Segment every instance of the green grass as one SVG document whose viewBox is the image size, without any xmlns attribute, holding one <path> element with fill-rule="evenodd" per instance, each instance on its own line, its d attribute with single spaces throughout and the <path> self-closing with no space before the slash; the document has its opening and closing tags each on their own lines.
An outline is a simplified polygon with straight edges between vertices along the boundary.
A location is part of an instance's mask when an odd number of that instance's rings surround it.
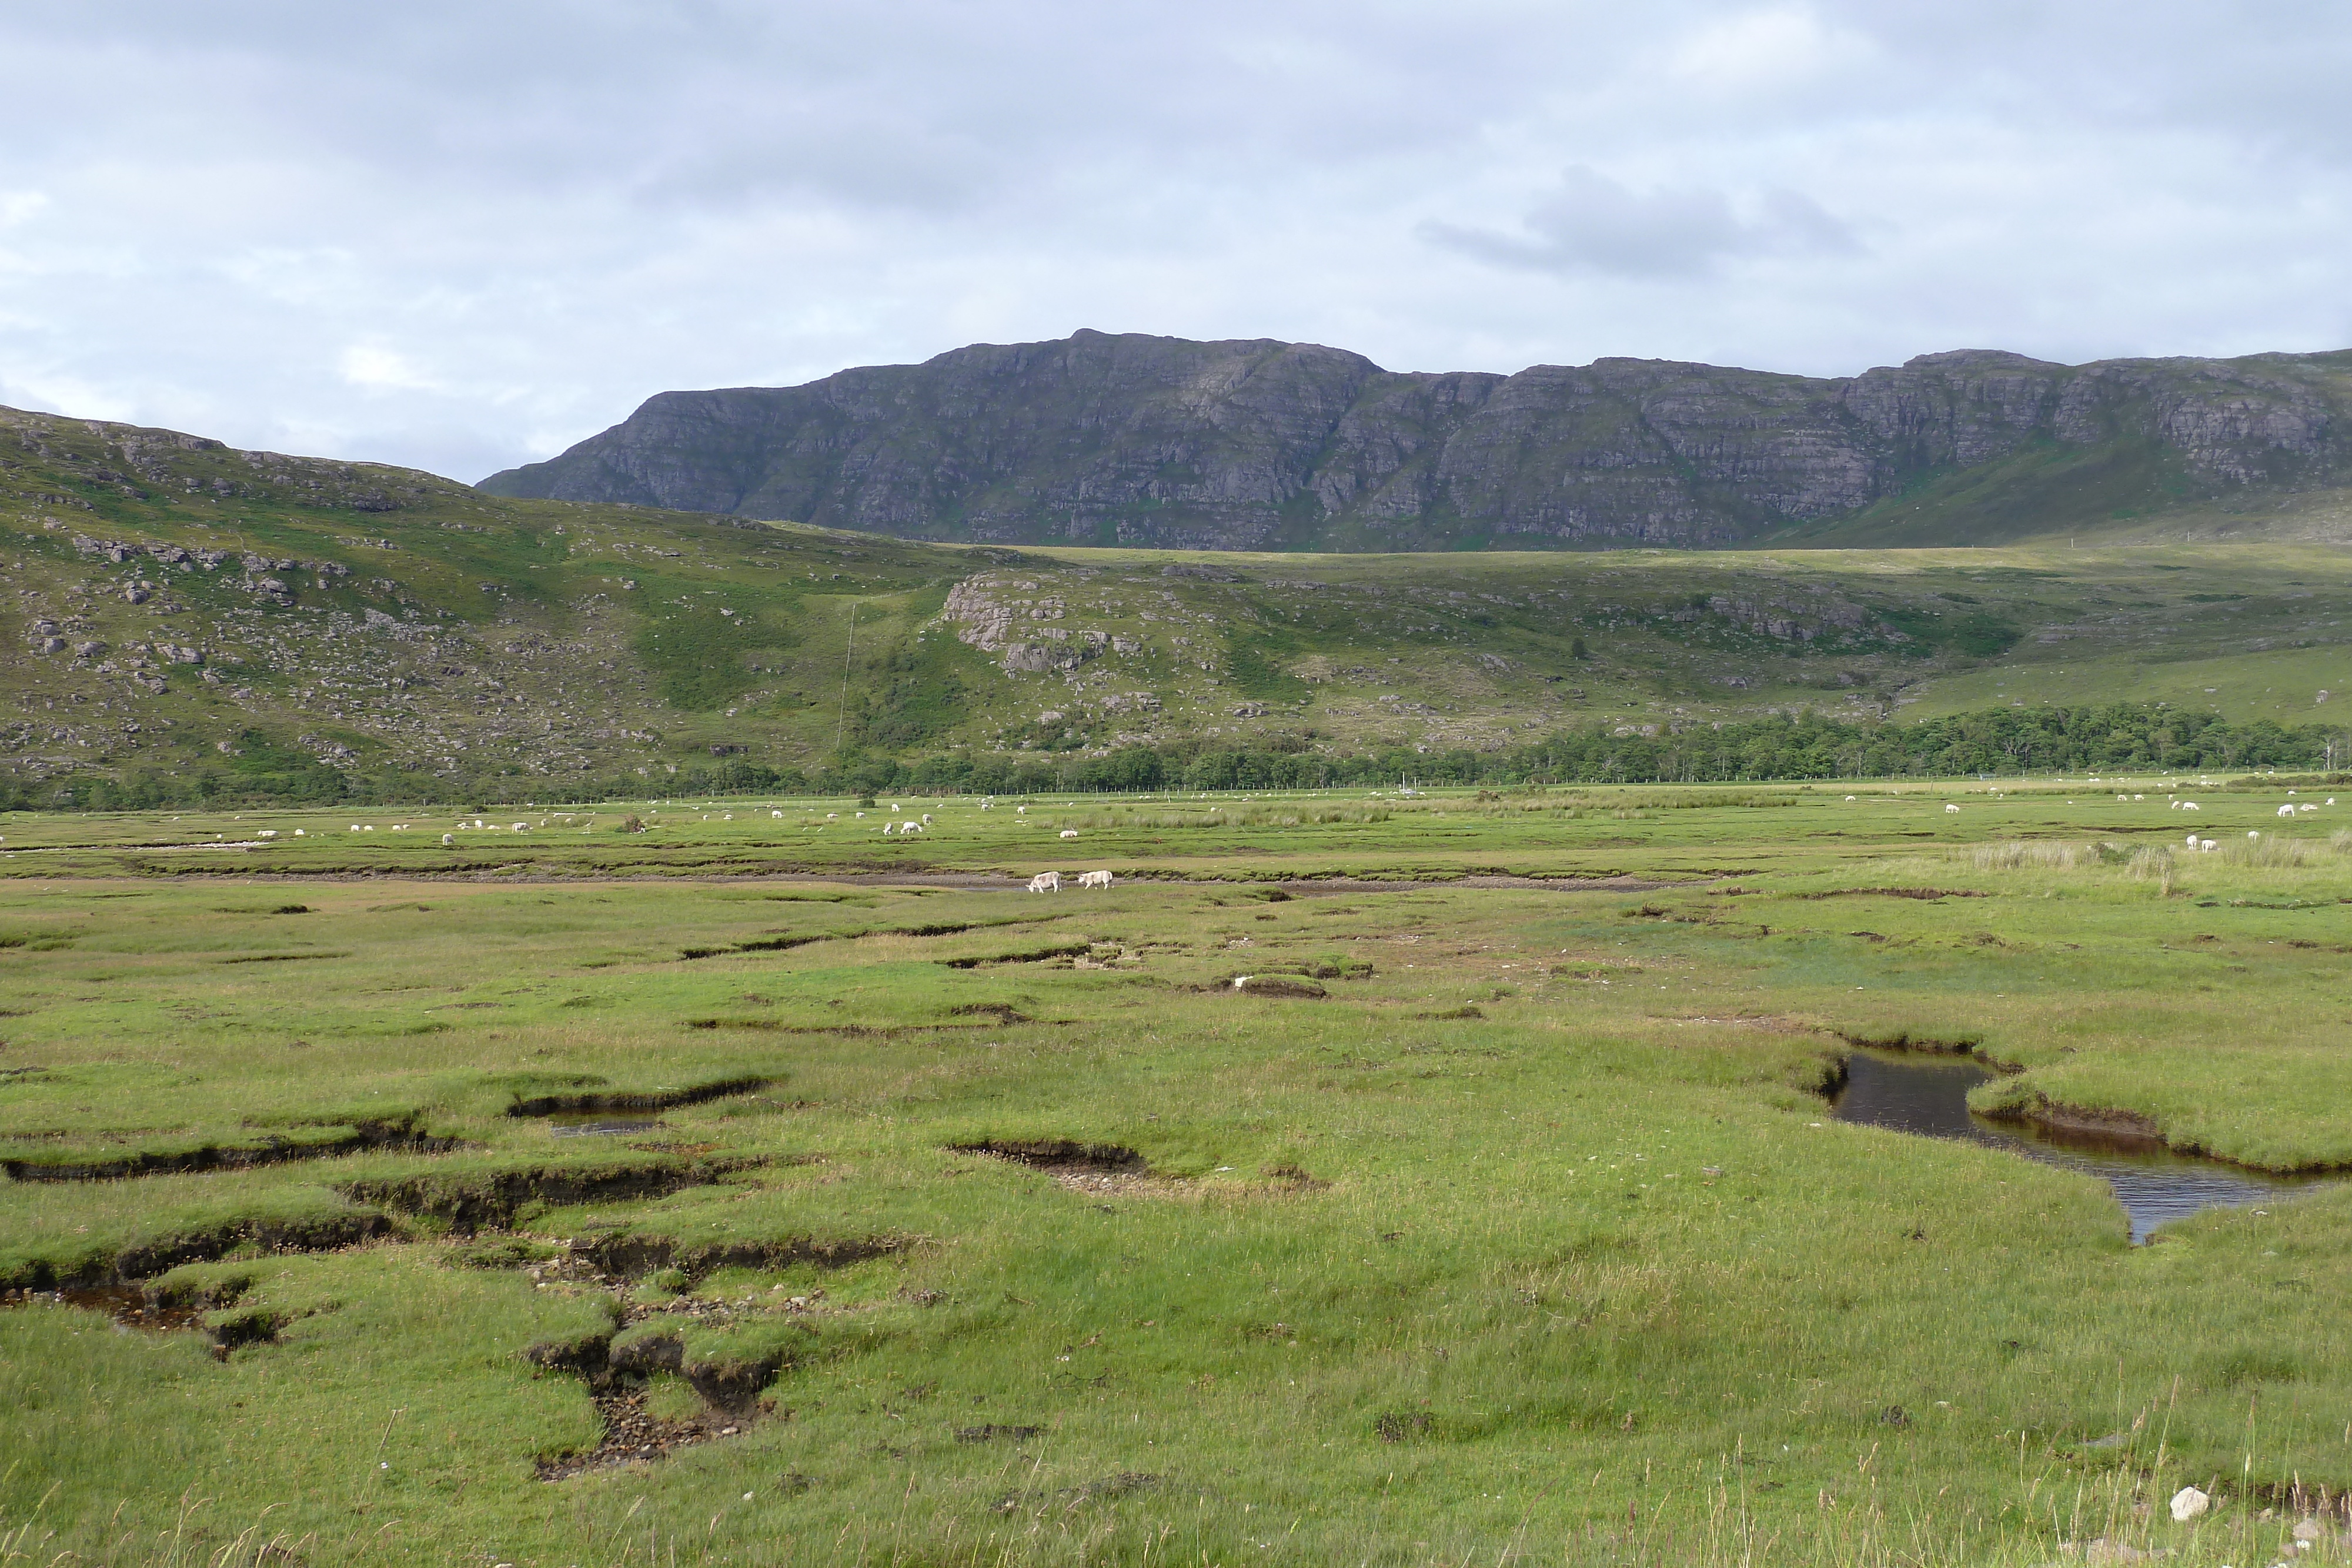
<svg viewBox="0 0 2352 1568">
<path fill-rule="evenodd" d="M 1964 1040 L 2016 1072 L 1993 1090 L 2137 1113 L 2175 1142 L 2277 1169 L 2352 1165 L 2338 1040 L 2352 850 L 2332 809 L 2278 820 L 2285 786 L 2194 789 L 2195 817 L 2168 807 L 2159 779 L 2032 787 L 1700 788 L 1030 802 L 930 801 L 932 832 L 903 842 L 845 801 L 668 801 L 646 835 L 614 833 L 617 807 L 504 831 L 326 812 L 16 819 L 0 853 L 0 1152 L 58 1161 L 162 1154 L 388 1119 L 457 1144 L 121 1180 L 0 1183 L 0 1275 L 22 1282 L 123 1268 L 240 1343 L 215 1361 L 200 1330 L 126 1333 L 69 1306 L 0 1307 L 0 1561 L 249 1562 L 273 1539 L 311 1563 L 787 1563 L 2046 1562 L 2100 1536 L 2199 1563 L 2272 1562 L 2296 1517 L 2273 1489 L 2350 1486 L 2352 1186 L 2268 1209 L 2206 1212 L 2137 1248 L 2104 1186 L 2002 1154 L 1834 1123 L 1815 1093 L 1855 1040 Z M 642 1384 L 649 1416 L 740 1428 L 653 1461 L 542 1481 L 535 1467 L 599 1442 L 587 1380 L 620 1315 L 616 1358 L 671 1335 L 679 1361 Z M 562 1096 L 679 1098 L 641 1133 L 568 1138 L 513 1107 Z M 1062 1144 L 1132 1150 L 1141 1164 L 1057 1174 L 971 1150 Z M 1105 866 L 1111 890 L 1032 898 L 992 880 Z M 1318 975 L 1322 998 L 1235 995 L 1234 975 Z M 2219 1500 L 2199 1526 L 2174 1527 L 2162 1500 L 2191 1480 Z M 267 850 L 138 849 L 256 829 Z M 740 1414 L 711 1414 L 698 1387 L 758 1387 Z"/>
</svg>

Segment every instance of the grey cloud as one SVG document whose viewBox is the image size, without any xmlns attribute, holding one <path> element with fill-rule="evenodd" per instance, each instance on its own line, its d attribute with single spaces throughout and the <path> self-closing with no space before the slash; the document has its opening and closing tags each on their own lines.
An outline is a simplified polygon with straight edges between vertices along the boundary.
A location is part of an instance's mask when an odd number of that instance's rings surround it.
<svg viewBox="0 0 2352 1568">
<path fill-rule="evenodd" d="M 1633 277 L 1688 278 L 1730 258 L 1763 255 L 1854 255 L 1862 249 L 1851 229 L 1802 194 L 1784 190 L 1766 191 L 1743 214 L 1723 192 L 1705 188 L 1634 190 L 1580 164 L 1566 170 L 1557 190 L 1539 202 L 1524 218 L 1524 233 L 1516 235 L 1427 220 L 1417 230 L 1428 241 L 1498 266 L 1556 273 L 1593 272 Z"/>
</svg>

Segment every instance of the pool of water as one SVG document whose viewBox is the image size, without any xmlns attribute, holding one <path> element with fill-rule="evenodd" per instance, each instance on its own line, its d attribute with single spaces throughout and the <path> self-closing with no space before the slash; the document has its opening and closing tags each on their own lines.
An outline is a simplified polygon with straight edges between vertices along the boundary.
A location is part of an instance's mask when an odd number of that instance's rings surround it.
<svg viewBox="0 0 2352 1568">
<path fill-rule="evenodd" d="M 1989 1120 L 1972 1113 L 1966 1103 L 1968 1091 L 1993 1076 L 1984 1066 L 1968 1058 L 1856 1051 L 1848 1061 L 1846 1084 L 1832 1098 L 1832 1113 L 1840 1120 L 1935 1137 L 1971 1141 L 2107 1181 L 2128 1218 L 2134 1244 L 2142 1243 L 2155 1228 L 2203 1208 L 2281 1202 L 2333 1184 L 2339 1178 L 2276 1176 L 2168 1150 L 2157 1140 L 2126 1136 L 2049 1132 L 2028 1124 Z"/>
<path fill-rule="evenodd" d="M 566 1137 L 621 1134 L 644 1132 L 659 1124 L 656 1117 L 634 1115 L 627 1113 L 585 1112 L 582 1113 L 557 1113 L 545 1118 L 554 1137 Z"/>
</svg>

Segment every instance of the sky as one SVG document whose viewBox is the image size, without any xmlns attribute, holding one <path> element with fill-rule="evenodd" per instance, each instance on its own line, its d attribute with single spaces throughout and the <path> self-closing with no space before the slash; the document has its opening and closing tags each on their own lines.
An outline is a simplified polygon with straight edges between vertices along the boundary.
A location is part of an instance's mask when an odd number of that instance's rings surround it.
<svg viewBox="0 0 2352 1568">
<path fill-rule="evenodd" d="M 466 480 L 562 450 L 667 388 L 795 384 L 854 364 L 916 361 L 969 342 L 1055 339 L 1078 329 L 1326 342 L 1407 371 L 1498 371 L 1625 354 L 1837 376 L 1945 349 L 2003 348 L 2057 361 L 2352 348 L 2352 7 L 2306 0 L 1973 0 L 1968 5 L 1584 0 L 1188 0 L 1185 5 L 614 3 L 86 2 L 0 10 L 0 404 L 194 431 L 243 446 L 401 464 Z"/>
</svg>

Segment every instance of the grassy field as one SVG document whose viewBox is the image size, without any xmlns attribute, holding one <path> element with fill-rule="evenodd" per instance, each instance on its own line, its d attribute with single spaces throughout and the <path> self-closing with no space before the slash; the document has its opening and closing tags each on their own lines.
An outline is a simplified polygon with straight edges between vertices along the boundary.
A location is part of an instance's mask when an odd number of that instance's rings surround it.
<svg viewBox="0 0 2352 1568">
<path fill-rule="evenodd" d="M 2282 782 L 2148 778 L 2035 785 L 1673 789 L 1089 800 L 641 800 L 576 811 L 24 816 L 0 823 L 0 1563 L 2082 1563 L 2159 1548 L 2191 1564 L 2339 1560 L 2352 1465 L 2352 1189 L 2178 1222 L 2138 1249 L 2103 1185 L 1998 1152 L 1838 1124 L 1821 1097 L 1858 1044 L 1970 1051 L 2014 1071 L 1978 1092 L 2016 1114 L 2104 1116 L 2232 1161 L 2285 1171 L 2352 1166 L 2345 1055 L 2352 797 Z M 1112 888 L 1029 896 L 1029 875 L 1103 868 Z M 2176 1526 L 2164 1500 L 2193 1481 L 2215 1507 Z M 919 838 L 878 831 L 928 810 Z"/>
</svg>

